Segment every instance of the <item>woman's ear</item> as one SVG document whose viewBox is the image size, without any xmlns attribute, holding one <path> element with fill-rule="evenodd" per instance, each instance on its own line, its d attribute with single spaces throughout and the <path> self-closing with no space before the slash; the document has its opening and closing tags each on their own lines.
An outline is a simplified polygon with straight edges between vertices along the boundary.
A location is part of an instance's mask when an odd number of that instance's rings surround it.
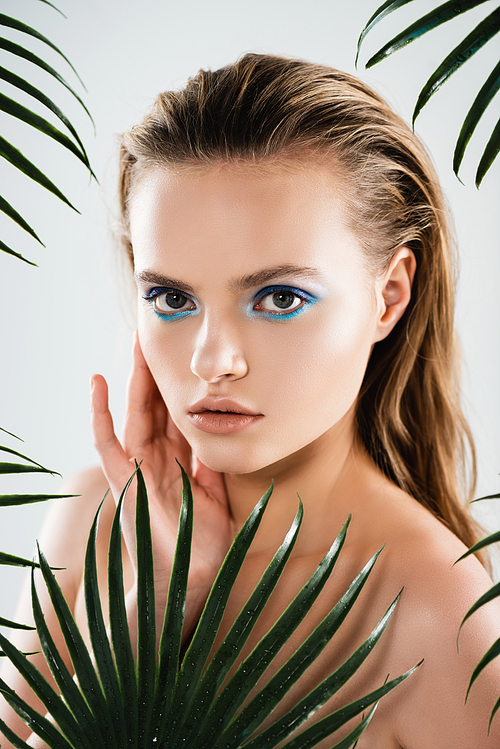
<svg viewBox="0 0 500 749">
<path fill-rule="evenodd" d="M 385 338 L 403 315 L 410 300 L 412 284 L 417 265 L 413 251 L 407 247 L 400 247 L 394 255 L 388 268 L 383 275 L 377 289 L 377 297 L 379 313 L 374 343 Z"/>
</svg>

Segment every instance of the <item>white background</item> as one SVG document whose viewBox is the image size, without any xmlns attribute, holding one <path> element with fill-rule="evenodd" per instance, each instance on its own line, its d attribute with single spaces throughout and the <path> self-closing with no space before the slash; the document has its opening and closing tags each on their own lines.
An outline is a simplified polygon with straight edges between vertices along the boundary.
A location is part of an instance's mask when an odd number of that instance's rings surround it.
<svg viewBox="0 0 500 749">
<path fill-rule="evenodd" d="M 37 269 L 4 255 L 0 257 L 1 301 L 1 394 L 0 425 L 24 438 L 17 448 L 65 476 L 97 462 L 88 425 L 88 377 L 93 372 L 102 372 L 110 381 L 112 406 L 118 426 L 121 422 L 133 324 L 133 304 L 122 280 L 125 271 L 113 245 L 111 226 L 116 217 L 117 134 L 139 121 L 160 90 L 180 87 L 201 67 L 219 68 L 247 51 L 268 52 L 304 58 L 354 72 L 355 45 L 360 31 L 379 3 L 375 0 L 251 0 L 188 0 L 54 0 L 67 15 L 67 20 L 38 0 L 2 0 L 0 11 L 18 17 L 43 32 L 68 55 L 88 88 L 87 94 L 64 61 L 35 39 L 26 43 L 61 72 L 84 99 L 95 120 L 97 135 L 80 105 L 59 84 L 50 82 L 48 75 L 0 51 L 0 64 L 8 65 L 50 94 L 75 124 L 85 143 L 100 185 L 90 182 L 83 166 L 63 148 L 5 115 L 0 115 L 0 132 L 36 162 L 82 212 L 78 214 L 0 160 L 1 193 L 26 217 L 47 245 L 45 250 L 0 214 L 0 239 L 39 264 Z M 498 232 L 500 204 L 500 159 L 488 174 L 479 193 L 473 185 L 475 166 L 499 112 L 499 96 L 475 135 L 465 159 L 461 185 L 451 172 L 452 149 L 462 120 L 479 87 L 493 67 L 498 46 L 495 41 L 475 56 L 432 100 L 417 121 L 416 130 L 431 151 L 456 220 L 461 262 L 457 322 L 463 350 L 464 405 L 476 438 L 479 455 L 479 496 L 499 491 L 500 453 L 500 258 Z M 490 1 L 368 71 L 361 66 L 386 40 L 436 3 L 419 0 L 386 19 L 368 37 L 362 51 L 359 75 L 388 99 L 394 108 L 409 122 L 418 92 L 436 66 L 469 29 L 469 19 L 481 20 L 493 7 Z M 37 505 L 30 508 L 0 509 L 0 550 L 30 557 L 47 506 Z M 13 616 L 23 571 L 0 567 L 0 616 Z M 1 492 L 58 492 L 58 478 L 32 476 L 2 479 Z M 478 516 L 487 529 L 500 527 L 500 501 L 476 504 Z M 23 97 L 25 103 L 46 116 L 43 108 Z M 0 81 L 0 90 L 11 96 L 8 85 Z M 5 35 L 18 41 L 20 36 L 5 29 Z M 15 441 L 5 437 L 6 445 L 17 447 Z"/>
</svg>

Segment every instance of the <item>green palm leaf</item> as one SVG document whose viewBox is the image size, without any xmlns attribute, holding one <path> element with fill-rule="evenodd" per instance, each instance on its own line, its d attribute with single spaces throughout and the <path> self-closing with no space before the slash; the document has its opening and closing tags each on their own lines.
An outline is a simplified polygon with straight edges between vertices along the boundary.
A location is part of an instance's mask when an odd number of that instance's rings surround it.
<svg viewBox="0 0 500 749">
<path fill-rule="evenodd" d="M 65 18 L 67 18 L 63 12 L 50 2 L 48 1 L 50 0 L 38 0 L 41 2 L 48 5 L 58 12 L 61 15 Z"/>
<path fill-rule="evenodd" d="M 60 73 L 38 56 L 15 42 L 0 37 L 0 48 L 16 56 L 27 60 L 43 70 L 56 79 L 76 98 L 93 123 L 93 120 L 89 111 L 81 98 Z"/>
<path fill-rule="evenodd" d="M 203 670 L 208 658 L 222 620 L 229 596 L 260 523 L 274 487 L 273 482 L 271 486 L 259 501 L 240 531 L 227 555 L 211 590 L 192 640 L 184 658 L 173 693 L 172 704 L 184 704 L 188 710 Z M 172 710 L 170 723 L 165 731 L 170 741 L 174 741 L 184 724 L 184 715 L 180 716 L 177 711 Z M 162 741 L 165 737 L 160 735 L 159 740 Z"/>
<path fill-rule="evenodd" d="M 420 37 L 424 34 L 453 19 L 459 15 L 487 1 L 488 0 L 451 0 L 439 6 L 412 24 L 386 44 L 374 55 L 369 59 L 365 66 L 367 68 L 371 67 Z"/>
<path fill-rule="evenodd" d="M 476 27 L 445 59 L 428 80 L 419 95 L 412 117 L 413 122 L 433 94 L 442 86 L 444 82 L 489 41 L 500 29 L 500 7 L 495 10 L 481 22 Z"/>
<path fill-rule="evenodd" d="M 156 673 L 156 619 L 153 553 L 149 511 L 147 494 L 142 472 L 138 469 L 137 477 L 136 525 L 137 571 L 137 607 L 140 614 L 138 618 L 137 649 L 137 677 L 139 713 L 138 740 L 139 747 L 145 746 L 150 738 L 149 734 L 155 689 Z"/>
<path fill-rule="evenodd" d="M 199 682 L 191 703 L 192 707 L 185 719 L 185 725 L 194 727 L 189 734 L 190 741 L 198 737 L 198 715 L 203 715 L 213 702 L 220 687 L 251 633 L 281 575 L 293 549 L 301 526 L 303 515 L 303 507 L 301 501 L 293 523 L 282 544 L 276 553 L 252 594 L 235 621 L 225 639 L 217 651 Z"/>
<path fill-rule="evenodd" d="M 465 615 L 460 625 L 457 637 L 457 648 L 460 633 L 465 622 L 480 608 L 496 598 L 500 596 L 500 582 L 494 585 L 471 606 Z M 471 676 L 468 687 L 466 697 L 467 701 L 471 687 L 487 665 L 493 660 L 500 655 L 500 637 L 491 646 L 475 668 Z M 456 564 L 477 551 L 500 541 L 500 531 L 497 531 L 476 543 L 463 554 L 455 563 Z M 490 713 L 489 728 L 496 713 L 500 708 L 500 696 Z M 500 498 L 500 494 L 493 494 L 473 500 L 474 502 L 486 499 L 491 499 Z"/>
<path fill-rule="evenodd" d="M 80 150 L 71 139 L 55 127 L 48 121 L 12 99 L 0 93 L 0 111 L 3 111 L 31 126 L 54 140 L 73 153 L 85 166 L 89 168 L 88 158 Z"/>
<path fill-rule="evenodd" d="M 45 246 L 38 236 L 32 228 L 22 217 L 4 198 L 0 196 L 0 210 L 12 219 L 16 223 L 22 228 L 30 234 L 36 240 L 43 246 Z"/>
<path fill-rule="evenodd" d="M 500 88 L 500 61 L 496 66 L 479 92 L 472 105 L 463 123 L 455 148 L 453 159 L 453 170 L 457 176 L 466 148 L 479 121 L 493 98 Z"/>
<path fill-rule="evenodd" d="M 108 569 L 109 612 L 111 639 L 124 708 L 126 733 L 128 741 L 126 746 L 132 749 L 138 749 L 137 737 L 138 719 L 138 705 L 135 666 L 128 624 L 123 577 L 121 523 L 121 514 L 125 495 L 135 475 L 135 473 L 127 483 L 120 497 L 112 526 L 109 549 Z"/>
<path fill-rule="evenodd" d="M 363 29 L 358 39 L 355 62 L 356 68 L 358 60 L 361 46 L 364 39 L 370 30 L 384 18 L 389 14 L 412 1 L 413 0 L 386 0 L 375 12 L 371 17 Z"/>
<path fill-rule="evenodd" d="M 31 584 L 33 615 L 42 651 L 54 679 L 65 699 L 83 735 L 81 742 L 85 747 L 88 740 L 89 749 L 98 745 L 103 740 L 95 720 L 90 711 L 88 705 L 59 652 L 51 635 L 45 621 L 36 589 L 34 575 L 32 574 Z"/>
<path fill-rule="evenodd" d="M 496 125 L 483 153 L 476 174 L 475 181 L 476 187 L 479 187 L 484 177 L 500 151 L 500 119 Z"/>
<path fill-rule="evenodd" d="M 241 712 L 224 732 L 216 746 L 217 748 L 237 746 L 257 729 L 272 712 L 292 686 L 324 649 L 347 616 L 365 583 L 378 557 L 378 552 L 369 562 L 337 604 L 287 662 L 268 682 L 265 686 Z M 352 660 L 343 681 L 330 677 L 326 680 L 284 718 L 276 728 L 275 744 L 285 738 L 331 697 L 355 671 Z M 395 606 L 395 601 L 385 619 L 388 620 Z M 368 640 L 366 645 L 368 654 L 370 648 Z M 302 714 L 302 720 L 296 719 L 298 714 Z M 258 736 L 255 746 L 259 746 Z"/>
<path fill-rule="evenodd" d="M 37 264 L 25 258 L 25 257 L 8 246 L 2 241 L 0 239 L 0 250 L 21 260 L 26 263 L 35 267 L 38 267 Z"/>
<path fill-rule="evenodd" d="M 472 674 L 467 691 L 466 700 L 467 700 L 471 688 L 474 682 L 486 666 L 493 660 L 500 655 L 500 638 L 498 638 L 489 649 L 475 668 Z M 491 717 L 493 717 L 493 713 Z"/>
<path fill-rule="evenodd" d="M 498 531 L 481 540 L 475 544 L 462 555 L 455 563 L 455 564 L 470 555 L 475 553 L 479 550 L 489 545 L 496 543 L 500 541 L 500 531 Z"/>
<path fill-rule="evenodd" d="M 30 178 L 55 195 L 70 207 L 78 213 L 79 212 L 56 186 L 52 182 L 48 177 L 44 174 L 28 159 L 16 148 L 6 140 L 0 136 L 0 155 L 20 171 Z"/>
<path fill-rule="evenodd" d="M 90 532 L 87 548 L 84 569 L 84 590 L 89 632 L 96 664 L 102 686 L 108 702 L 115 735 L 125 746 L 126 744 L 125 717 L 118 678 L 104 620 L 99 593 L 96 553 L 97 543 L 97 532 L 100 513 L 104 499 L 99 508 Z"/>
<path fill-rule="evenodd" d="M 24 630 L 34 630 L 34 627 L 16 622 L 0 617 L 0 626 L 9 628 L 13 629 Z"/>
<path fill-rule="evenodd" d="M 378 552 L 365 567 L 336 606 L 262 691 L 222 733 L 213 730 L 215 713 L 209 709 L 214 705 L 228 706 L 227 688 L 217 697 L 218 689 L 243 647 L 250 632 L 283 571 L 299 532 L 303 511 L 301 505 L 285 539 L 226 638 L 202 675 L 229 595 L 271 495 L 272 486 L 261 499 L 233 543 L 219 572 L 192 640 L 181 665 L 179 659 L 186 596 L 193 517 L 193 500 L 188 477 L 182 468 L 183 493 L 176 550 L 157 662 L 156 650 L 152 544 L 147 493 L 139 466 L 119 498 L 111 533 L 108 563 L 111 647 L 98 593 L 96 546 L 100 507 L 89 535 L 84 572 L 84 591 L 94 664 L 44 556 L 39 552 L 40 566 L 70 654 L 78 681 L 73 680 L 47 628 L 32 575 L 33 612 L 42 650 L 62 695 L 57 694 L 30 662 L 5 638 L 0 637 L 5 653 L 30 684 L 57 725 L 35 712 L 2 681 L 0 687 L 12 707 L 51 748 L 124 749 L 158 745 L 164 749 L 178 744 L 190 749 L 202 747 L 277 747 L 356 672 L 379 640 L 398 601 L 394 601 L 366 641 L 334 672 L 265 733 L 251 736 L 287 691 L 286 682 L 294 683 L 330 640 L 351 608 L 374 566 Z M 240 668 L 228 685 L 240 684 L 236 708 L 231 702 L 232 717 L 281 647 L 278 638 L 285 642 L 312 606 L 337 561 L 347 530 L 347 522 L 324 560 L 268 635 L 256 647 L 255 667 L 243 678 Z M 138 663 L 135 669 L 127 620 L 121 552 L 121 513 L 125 494 L 135 476 L 137 480 L 136 516 L 137 556 Z M 339 727 L 377 703 L 381 697 L 410 675 L 413 669 L 313 725 L 284 745 L 293 749 L 313 747 Z M 373 715 L 374 707 L 352 732 L 336 745 L 336 749 L 346 749 L 357 740 Z M 28 746 L 0 721 L 0 726 L 15 748 Z M 200 712 L 193 707 L 205 689 L 209 693 Z M 192 720 L 201 726 L 201 731 L 193 730 Z"/>
<path fill-rule="evenodd" d="M 0 566 L 26 567 L 38 566 L 38 563 L 18 556 L 9 554 L 4 552 L 0 552 Z"/>
<path fill-rule="evenodd" d="M 0 14 L 0 26 L 9 27 L 26 34 L 30 35 L 46 44 L 60 55 L 71 68 L 77 77 L 84 89 L 85 89 L 83 82 L 71 62 L 58 47 L 47 38 L 35 29 L 14 18 L 7 16 L 4 14 Z"/>
<path fill-rule="evenodd" d="M 0 110 L 18 119 L 53 139 L 71 152 L 84 164 L 95 179 L 87 154 L 77 131 L 59 108 L 50 98 L 19 76 L 4 67 L 0 67 L 0 78 L 39 101 L 56 115 L 65 125 L 75 140 L 74 141 L 45 119 L 13 99 L 0 93 Z M 30 161 L 14 146 L 0 136 L 0 155 L 7 160 L 16 168 L 74 208 L 66 196 Z M 42 69 L 53 77 L 73 95 L 84 109 L 93 123 L 90 113 L 81 98 L 61 74 L 40 57 L 16 42 L 0 37 L 0 48 L 17 57 L 22 58 Z M 32 27 L 19 20 L 0 13 L 0 26 L 11 28 L 24 36 L 29 36 L 38 40 L 61 56 L 79 78 L 75 69 L 64 53 L 49 39 Z M 5 198 L 0 197 L 0 209 L 39 242 L 43 244 L 35 231 L 25 219 L 13 208 Z M 31 265 L 36 265 L 4 242 L 0 240 L 0 250 Z M 57 10 L 48 0 L 41 1 Z"/>
<path fill-rule="evenodd" d="M 17 506 L 51 500 L 52 499 L 60 499 L 81 496 L 79 495 L 42 494 L 13 494 L 11 495 L 0 495 L 0 507 L 11 506 Z"/>
<path fill-rule="evenodd" d="M 63 636 L 83 695 L 96 719 L 101 734 L 109 746 L 113 746 L 114 740 L 110 713 L 90 655 L 70 609 L 54 576 L 42 552 L 39 549 L 39 560 L 41 569 L 48 592 L 62 631 Z"/>
<path fill-rule="evenodd" d="M 37 100 L 52 112 L 67 128 L 74 138 L 85 157 L 87 165 L 89 164 L 88 158 L 82 142 L 76 130 L 65 114 L 61 110 L 50 98 L 37 88 L 21 77 L 3 67 L 0 66 L 0 79 L 4 80 L 14 87 L 20 89 L 33 98 Z M 92 177 L 96 178 L 92 171 Z"/>
<path fill-rule="evenodd" d="M 500 29 L 500 8 L 497 8 L 478 24 L 452 51 L 437 68 L 420 91 L 412 117 L 413 126 L 420 112 L 430 99 L 448 79 L 457 70 L 492 38 Z M 371 67 L 434 28 L 483 3 L 486 0 L 450 0 L 428 13 L 397 35 L 368 60 L 366 67 Z M 500 87 L 500 69 L 497 65 L 477 95 L 466 117 L 459 134 L 455 148 L 453 160 L 453 169 L 457 176 L 468 143 L 480 119 Z M 478 188 L 497 156 L 500 149 L 500 121 L 495 128 L 485 148 L 477 169 L 475 183 Z M 389 0 L 376 10 L 361 33 L 357 44 L 356 65 L 358 60 L 361 44 L 370 30 L 386 16 L 412 0 Z"/>
<path fill-rule="evenodd" d="M 172 696 L 176 680 L 180 655 L 187 589 L 193 522 L 193 500 L 189 479 L 181 465 L 177 462 L 180 468 L 183 482 L 181 511 L 179 516 L 178 535 L 174 560 L 168 592 L 168 596 L 159 648 L 159 665 L 155 687 L 155 694 L 152 727 L 156 735 L 163 735 L 171 708 Z"/>
<path fill-rule="evenodd" d="M 488 603 L 492 600 L 500 595 L 500 582 L 494 585 L 479 598 L 467 612 L 462 621 L 459 631 L 459 634 L 463 625 L 470 617 L 474 613 L 480 608 Z"/>
</svg>

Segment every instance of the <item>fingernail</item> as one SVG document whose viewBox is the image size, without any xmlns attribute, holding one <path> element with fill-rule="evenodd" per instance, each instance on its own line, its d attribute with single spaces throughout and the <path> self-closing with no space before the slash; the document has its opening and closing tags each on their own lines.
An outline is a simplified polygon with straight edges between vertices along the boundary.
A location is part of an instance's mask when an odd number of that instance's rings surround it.
<svg viewBox="0 0 500 749">
<path fill-rule="evenodd" d="M 93 393 L 94 385 L 94 380 L 92 375 L 90 378 L 90 391 L 91 395 Z"/>
</svg>

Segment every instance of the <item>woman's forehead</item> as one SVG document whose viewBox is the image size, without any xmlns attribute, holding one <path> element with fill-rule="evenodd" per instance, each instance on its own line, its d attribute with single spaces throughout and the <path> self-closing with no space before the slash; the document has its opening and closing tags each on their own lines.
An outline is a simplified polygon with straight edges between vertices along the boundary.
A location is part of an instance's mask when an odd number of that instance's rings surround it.
<svg viewBox="0 0 500 749">
<path fill-rule="evenodd" d="M 292 264 L 316 267 L 320 256 L 342 247 L 353 252 L 360 245 L 350 228 L 341 186 L 325 167 L 312 162 L 306 168 L 277 164 L 253 171 L 248 164 L 206 166 L 188 170 L 152 169 L 144 175 L 134 191 L 130 204 L 130 229 L 137 270 L 143 272 L 148 264 L 161 262 L 161 255 L 182 260 L 181 254 L 200 264 L 208 257 L 215 263 L 233 263 L 254 258 L 257 270 L 272 265 Z"/>
</svg>

